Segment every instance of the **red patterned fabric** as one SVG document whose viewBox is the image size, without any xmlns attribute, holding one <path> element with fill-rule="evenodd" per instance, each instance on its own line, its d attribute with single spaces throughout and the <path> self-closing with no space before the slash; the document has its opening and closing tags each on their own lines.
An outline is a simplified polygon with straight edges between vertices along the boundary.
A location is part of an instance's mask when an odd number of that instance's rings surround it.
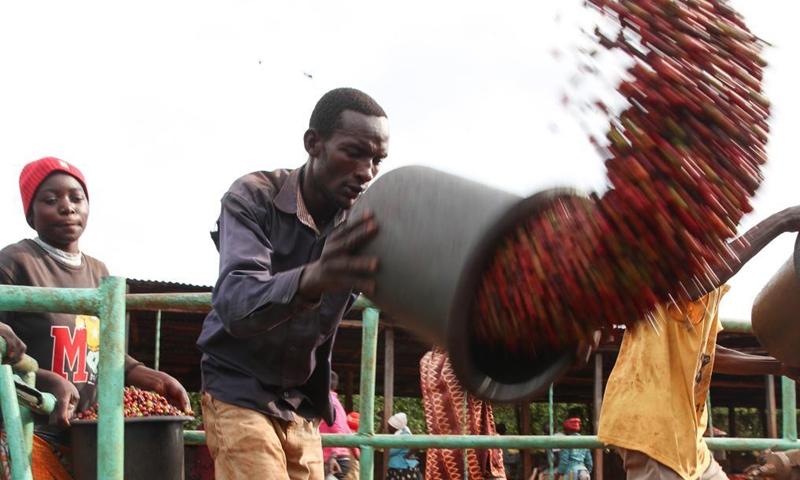
<svg viewBox="0 0 800 480">
<path fill-rule="evenodd" d="M 420 363 L 421 383 L 427 427 L 430 434 L 462 434 L 464 430 L 464 403 L 466 394 L 466 433 L 473 435 L 496 435 L 493 413 L 490 405 L 465 393 L 456 378 L 447 355 L 438 349 L 434 349 L 423 356 Z M 425 480 L 464 480 L 464 464 L 462 449 L 428 449 L 426 457 Z M 498 449 L 481 450 L 467 449 L 468 479 L 473 480 L 481 480 L 493 478 L 505 478 L 502 456 L 502 451 Z"/>
</svg>

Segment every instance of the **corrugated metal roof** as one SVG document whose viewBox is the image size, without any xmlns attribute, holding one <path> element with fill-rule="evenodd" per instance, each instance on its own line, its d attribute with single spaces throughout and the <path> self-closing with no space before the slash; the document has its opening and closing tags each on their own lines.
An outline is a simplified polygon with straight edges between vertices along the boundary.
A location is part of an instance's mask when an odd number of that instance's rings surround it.
<svg viewBox="0 0 800 480">
<path fill-rule="evenodd" d="M 171 293 L 194 292 L 212 292 L 213 286 L 196 285 L 176 282 L 136 279 L 127 278 L 126 282 L 130 288 L 131 293 Z"/>
</svg>

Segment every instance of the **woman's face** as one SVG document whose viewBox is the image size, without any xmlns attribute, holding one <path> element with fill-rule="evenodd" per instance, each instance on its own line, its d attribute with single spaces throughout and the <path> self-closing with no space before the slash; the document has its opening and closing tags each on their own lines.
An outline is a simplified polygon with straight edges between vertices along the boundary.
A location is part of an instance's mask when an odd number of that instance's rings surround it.
<svg viewBox="0 0 800 480">
<path fill-rule="evenodd" d="M 47 177 L 38 188 L 31 207 L 32 224 L 41 239 L 52 246 L 71 253 L 79 252 L 78 241 L 85 229 L 89 213 L 89 205 L 82 184 L 74 177 L 66 173 L 54 173 Z"/>
</svg>

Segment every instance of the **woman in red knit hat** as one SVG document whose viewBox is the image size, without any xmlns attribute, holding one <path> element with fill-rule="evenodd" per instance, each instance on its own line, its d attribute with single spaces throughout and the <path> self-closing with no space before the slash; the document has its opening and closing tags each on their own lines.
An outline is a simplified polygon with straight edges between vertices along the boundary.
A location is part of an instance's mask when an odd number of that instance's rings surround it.
<svg viewBox="0 0 800 480">
<path fill-rule="evenodd" d="M 79 241 L 86 227 L 89 214 L 89 196 L 84 176 L 78 168 L 58 158 L 48 157 L 27 164 L 22 170 L 19 183 L 24 215 L 28 223 L 38 235 L 0 249 L 0 284 L 45 287 L 80 288 L 97 288 L 101 278 L 110 275 L 104 263 L 83 253 L 79 247 Z M 57 402 L 51 417 L 36 423 L 32 466 L 34 478 L 69 479 L 68 428 L 76 412 L 86 410 L 97 401 L 97 379 L 99 363 L 99 319 L 95 316 L 54 313 L 24 312 L 0 312 L 0 322 L 11 328 L 27 348 L 27 354 L 37 360 L 39 367 L 36 377 L 36 387 L 55 396 Z M 190 404 L 186 391 L 173 377 L 146 367 L 128 355 L 125 362 L 125 384 L 160 393 L 180 408 L 189 411 Z"/>
<path fill-rule="evenodd" d="M 590 480 L 590 475 L 593 468 L 593 462 L 591 450 L 583 448 L 574 448 L 570 449 L 561 449 L 557 472 L 563 480 Z M 581 419 L 578 417 L 570 417 L 565 420 L 562 425 L 565 435 L 580 435 L 581 425 Z"/>
</svg>

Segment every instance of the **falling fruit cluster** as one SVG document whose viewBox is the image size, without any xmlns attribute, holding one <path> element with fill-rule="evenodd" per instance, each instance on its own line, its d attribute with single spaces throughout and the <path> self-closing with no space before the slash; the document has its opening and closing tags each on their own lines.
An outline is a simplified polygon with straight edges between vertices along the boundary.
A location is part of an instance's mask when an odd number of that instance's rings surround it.
<svg viewBox="0 0 800 480">
<path fill-rule="evenodd" d="M 549 207 L 518 225 L 497 247 L 472 306 L 472 337 L 488 347 L 530 357 L 572 346 L 598 328 L 619 324 L 633 325 L 659 302 L 688 300 L 688 291 L 707 291 L 715 285 L 714 271 L 732 255 L 728 243 L 743 215 L 752 210 L 750 200 L 762 181 L 761 167 L 765 162 L 770 105 L 762 93 L 761 83 L 766 62 L 761 57 L 763 42 L 749 31 L 741 16 L 721 0 L 590 0 L 586 1 L 618 26 L 616 37 L 594 30 L 598 48 L 622 50 L 633 61 L 628 78 L 616 87 L 628 104 L 618 115 L 599 104 L 609 123 L 603 149 L 609 189 L 601 196 L 554 198 Z"/>
<path fill-rule="evenodd" d="M 128 386 L 124 388 L 124 401 L 123 405 L 124 417 L 128 418 L 139 417 L 168 416 L 194 415 L 191 411 L 184 411 L 170 404 L 165 397 L 157 393 L 150 391 L 146 391 L 133 386 Z M 96 403 L 90 408 L 77 414 L 77 418 L 83 420 L 96 420 L 98 416 L 98 406 Z"/>
</svg>

